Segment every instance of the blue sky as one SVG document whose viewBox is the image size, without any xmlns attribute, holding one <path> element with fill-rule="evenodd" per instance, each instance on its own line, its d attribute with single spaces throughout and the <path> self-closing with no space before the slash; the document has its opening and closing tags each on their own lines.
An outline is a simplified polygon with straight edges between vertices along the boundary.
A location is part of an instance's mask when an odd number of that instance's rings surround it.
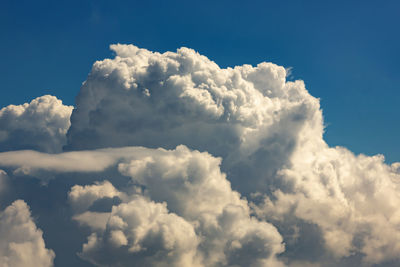
<svg viewBox="0 0 400 267">
<path fill-rule="evenodd" d="M 192 48 L 207 56 L 222 67 L 258 63 L 266 60 L 292 69 L 292 79 L 303 79 L 312 95 L 320 98 L 327 126 L 325 138 L 330 145 L 343 145 L 357 153 L 384 154 L 388 162 L 399 161 L 398 137 L 400 133 L 400 126 L 398 122 L 400 93 L 398 69 L 400 40 L 399 27 L 400 1 L 254 1 L 246 3 L 242 1 L 124 1 L 15 1 L 5 0 L 0 3 L 0 22 L 2 58 L 0 62 L 1 92 L 0 105 L 21 104 L 44 94 L 52 94 L 72 105 L 81 84 L 86 78 L 94 61 L 113 56 L 107 47 L 113 43 L 132 43 L 140 47 L 162 52 L 184 46 Z"/>
</svg>

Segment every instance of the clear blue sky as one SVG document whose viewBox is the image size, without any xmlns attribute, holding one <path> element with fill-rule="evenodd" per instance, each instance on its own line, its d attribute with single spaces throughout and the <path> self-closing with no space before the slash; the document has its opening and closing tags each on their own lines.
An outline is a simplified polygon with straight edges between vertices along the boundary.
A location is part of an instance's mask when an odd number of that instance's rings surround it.
<svg viewBox="0 0 400 267">
<path fill-rule="evenodd" d="M 263 61 L 270 61 L 286 67 L 293 67 L 292 79 L 303 79 L 312 95 L 320 98 L 327 126 L 326 139 L 330 145 L 343 145 L 357 153 L 384 154 L 388 162 L 400 161 L 399 137 L 400 133 L 400 78 L 398 65 L 400 58 L 400 1 L 247 1 L 132 1 L 21 1 L 3 0 L 0 4 L 0 48 L 2 52 L 0 63 L 0 106 L 23 103 L 43 94 L 53 94 L 71 106 L 81 84 L 85 79 L 94 61 L 113 56 L 107 47 L 113 43 L 132 43 L 140 47 L 162 52 L 184 46 L 192 48 L 207 56 L 223 67 L 247 63 L 253 65 Z"/>
</svg>

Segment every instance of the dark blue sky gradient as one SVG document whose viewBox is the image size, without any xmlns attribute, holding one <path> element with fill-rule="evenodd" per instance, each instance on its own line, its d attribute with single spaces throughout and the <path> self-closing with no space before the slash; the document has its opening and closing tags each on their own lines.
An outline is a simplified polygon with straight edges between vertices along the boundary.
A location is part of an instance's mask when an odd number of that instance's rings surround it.
<svg viewBox="0 0 400 267">
<path fill-rule="evenodd" d="M 286 67 L 293 67 L 291 79 L 303 79 L 312 95 L 320 98 L 327 126 L 325 137 L 329 145 L 343 145 L 357 153 L 384 154 L 388 162 L 400 161 L 399 137 L 400 133 L 400 79 L 398 63 L 400 59 L 400 1 L 184 1 L 20 1 L 2 0 L 0 4 L 0 46 L 2 53 L 0 63 L 1 92 L 0 106 L 23 103 L 43 94 L 51 94 L 72 105 L 81 84 L 86 78 L 94 61 L 113 56 L 107 47 L 113 43 L 130 43 L 155 51 L 175 50 L 182 46 L 193 48 L 216 62 L 222 67 L 270 61 Z"/>
</svg>

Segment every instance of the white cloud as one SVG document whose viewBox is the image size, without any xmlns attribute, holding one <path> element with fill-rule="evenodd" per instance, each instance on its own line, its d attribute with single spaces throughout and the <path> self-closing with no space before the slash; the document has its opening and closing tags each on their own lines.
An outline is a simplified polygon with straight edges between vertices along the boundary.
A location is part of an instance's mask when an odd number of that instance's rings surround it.
<svg viewBox="0 0 400 267">
<path fill-rule="evenodd" d="M 98 182 L 94 185 L 81 186 L 77 185 L 73 186 L 68 194 L 69 200 L 76 212 L 82 211 L 86 211 L 96 200 L 107 197 L 108 198 L 118 197 L 122 197 L 124 195 L 116 189 L 111 183 L 107 181 Z"/>
<path fill-rule="evenodd" d="M 99 231 L 101 232 L 105 230 L 110 214 L 109 212 L 96 212 L 86 211 L 84 212 L 73 216 L 73 220 L 77 221 L 80 225 L 81 226 L 87 226 L 93 230 L 95 231 Z"/>
<path fill-rule="evenodd" d="M 177 215 L 172 213 L 168 213 L 165 202 L 164 204 L 149 201 L 142 197 L 138 197 L 127 203 L 123 203 L 114 207 L 108 220 L 106 228 L 102 235 L 92 234 L 89 238 L 87 243 L 83 245 L 82 257 L 99 266 L 127 266 L 134 262 L 138 266 L 199 266 L 196 257 L 196 251 L 199 240 L 195 233 L 193 226 Z"/>
<path fill-rule="evenodd" d="M 20 149 L 32 149 L 52 153 L 62 151 L 62 147 L 66 142 L 66 133 L 70 125 L 70 117 L 73 107 L 64 105 L 55 96 L 46 95 L 37 98 L 28 103 L 21 105 L 10 105 L 0 110 L 0 151 L 4 151 Z"/>
<path fill-rule="evenodd" d="M 68 201 L 73 211 L 73 220 L 81 226 L 82 232 L 91 233 L 82 251 L 82 257 L 100 266 L 119 263 L 122 267 L 134 259 L 139 265 L 212 266 L 338 266 L 400 265 L 400 213 L 398 209 L 400 202 L 400 163 L 385 164 L 382 156 L 357 156 L 342 147 L 330 148 L 323 139 L 323 119 L 318 100 L 308 93 L 302 81 L 286 82 L 286 69 L 271 63 L 261 63 L 254 67 L 246 65 L 223 69 L 205 57 L 190 49 L 182 48 L 176 52 L 156 53 L 130 45 L 112 45 L 117 57 L 95 63 L 77 98 L 76 108 L 72 114 L 66 149 L 75 151 L 53 154 L 30 151 L 15 151 L 0 153 L 0 166 L 8 172 L 13 183 L 23 174 L 41 179 L 74 177 L 80 182 L 70 189 Z M 65 141 L 71 109 L 52 97 L 46 96 L 21 106 L 10 106 L 0 111 L 0 135 L 0 150 L 30 148 L 45 152 L 59 152 Z M 25 137 L 28 130 L 32 133 L 26 140 L 10 133 L 23 132 Z M 61 123 L 56 127 L 45 118 L 54 118 Z M 18 124 L 7 117 L 30 122 Z M 50 135 L 57 129 L 62 129 L 59 135 Z M 91 178 L 78 180 L 82 173 Z M 43 136 L 53 136 L 51 143 Z M 33 118 L 25 114 L 40 114 Z M 104 181 L 92 184 L 95 179 Z"/>
<path fill-rule="evenodd" d="M 127 183 L 120 189 L 126 192 L 119 191 L 108 181 L 83 186 L 77 185 L 72 187 L 69 193 L 69 200 L 77 214 L 72 218 L 81 224 L 88 226 L 94 231 L 83 250 L 83 257 L 100 265 L 107 265 L 109 260 L 114 259 L 114 251 L 123 265 L 133 257 L 138 261 L 151 262 L 157 258 L 157 262 L 185 266 L 188 260 L 200 266 L 234 265 L 237 260 L 249 266 L 261 266 L 267 264 L 275 266 L 282 265 L 275 256 L 284 251 L 281 237 L 275 227 L 266 222 L 262 222 L 250 216 L 250 212 L 247 201 L 237 192 L 232 190 L 229 182 L 220 170 L 221 158 L 214 158 L 209 154 L 190 150 L 184 146 L 179 146 L 174 150 L 135 148 L 127 148 L 105 149 L 93 151 L 70 152 L 53 155 L 41 153 L 27 153 L 21 164 L 32 163 L 40 175 L 41 168 L 61 172 L 79 171 L 84 165 L 73 167 L 79 158 L 106 158 L 107 166 L 116 168 L 121 174 L 131 177 L 131 186 L 144 188 L 141 190 L 132 190 Z M 137 245 L 129 234 L 137 227 L 141 228 L 154 224 L 161 229 L 147 229 L 143 235 L 159 239 L 165 235 L 172 235 L 172 243 L 178 242 L 177 247 L 156 247 L 161 251 L 149 258 L 140 248 L 142 241 L 146 244 L 154 241 L 138 239 Z M 120 210 L 123 219 L 135 221 L 131 216 L 140 218 L 140 214 L 121 212 L 135 207 L 143 205 L 141 212 L 149 212 L 154 209 L 161 211 L 162 222 L 158 222 L 157 216 L 148 216 L 141 226 L 128 224 L 127 228 L 111 231 L 110 224 L 115 213 Z M 101 199 L 119 197 L 122 203 L 114 205 L 105 226 L 107 212 L 94 212 L 90 210 L 93 203 Z M 194 232 L 193 238 L 189 235 L 191 241 L 175 240 L 178 229 Z M 6 152 L 0 154 L 0 165 L 13 161 L 15 152 Z M 180 242 L 198 244 L 186 252 L 187 245 L 180 245 Z M 120 244 L 121 250 L 116 251 L 107 248 Z M 61 159 L 68 168 L 59 168 Z M 12 166 L 16 169 L 22 168 L 14 162 Z M 97 171 L 89 163 L 88 170 Z M 49 156 L 58 160 L 47 160 Z M 130 243 L 131 249 L 124 248 Z M 39 166 L 34 162 L 43 162 Z"/>
<path fill-rule="evenodd" d="M 71 150 L 109 146 L 141 145 L 152 147 L 172 148 L 180 144 L 222 157 L 222 167 L 235 189 L 246 196 L 257 192 L 270 200 L 262 207 L 255 207 L 264 218 L 274 217 L 279 228 L 294 223 L 288 229 L 297 229 L 302 222 L 316 225 L 318 230 L 314 234 L 322 240 L 326 255 L 334 262 L 340 262 L 355 255 L 360 255 L 364 262 L 377 263 L 399 258 L 395 242 L 398 238 L 396 233 L 389 237 L 381 228 L 372 227 L 376 224 L 397 233 L 397 215 L 393 210 L 400 198 L 396 193 L 398 176 L 391 167 L 386 165 L 379 159 L 354 155 L 339 148 L 329 148 L 323 140 L 323 121 L 318 99 L 310 96 L 301 81 L 285 82 L 286 69 L 270 63 L 262 63 L 255 67 L 247 65 L 222 70 L 213 62 L 189 49 L 183 48 L 174 53 L 168 52 L 161 54 L 132 46 L 114 45 L 115 58 L 96 62 L 77 99 L 77 105 L 68 135 L 68 146 Z M 150 158 L 120 164 L 119 170 L 132 176 L 135 181 L 145 183 L 150 197 L 157 200 L 166 199 L 171 211 L 187 216 L 176 198 L 173 180 L 152 181 L 155 170 L 151 167 L 154 159 Z M 305 238 L 304 229 L 300 229 L 291 243 L 298 244 Z M 186 192 L 196 201 L 196 194 L 185 188 Z M 295 254 L 289 262 L 301 262 Z M 379 192 L 388 192 L 378 198 L 374 196 Z M 353 180 L 352 186 L 340 182 Z M 360 195 L 363 202 L 354 200 Z M 159 177 L 168 175 L 160 172 Z M 218 210 L 221 204 L 212 208 Z M 392 249 L 383 250 L 386 245 Z M 378 185 L 370 186 L 379 181 Z"/>
<path fill-rule="evenodd" d="M 9 267 L 15 267 L 36 266 L 40 267 L 53 266 L 53 262 L 55 255 L 53 251 L 45 248 L 45 244 L 42 235 L 42 231 L 38 229 L 33 221 L 27 204 L 22 200 L 17 200 L 7 207 L 4 211 L 0 211 L 0 266 Z"/>
<path fill-rule="evenodd" d="M 204 256 L 204 266 L 232 265 L 236 264 L 250 266 L 279 266 L 280 262 L 276 260 L 276 255 L 284 251 L 281 236 L 271 224 L 259 221 L 251 217 L 247 201 L 240 198 L 240 194 L 232 190 L 229 182 L 219 168 L 221 160 L 208 154 L 189 150 L 183 146 L 179 146 L 175 151 L 167 153 L 151 155 L 133 160 L 128 163 L 119 163 L 119 169 L 122 174 L 131 176 L 134 181 L 144 186 L 146 195 L 158 202 L 166 202 L 169 210 L 177 214 L 195 225 L 196 232 L 204 238 L 200 250 Z"/>
<path fill-rule="evenodd" d="M 68 134 L 68 150 L 137 145 L 155 148 L 160 147 L 172 149 L 181 144 L 197 150 L 204 151 L 223 158 L 222 168 L 230 174 L 230 179 L 235 189 L 247 194 L 257 190 L 267 190 L 272 185 L 277 170 L 285 164 L 298 140 L 297 135 L 307 125 L 312 124 L 313 128 L 308 128 L 308 134 L 322 135 L 322 117 L 317 99 L 309 95 L 301 81 L 285 82 L 286 72 L 284 68 L 271 63 L 262 63 L 254 67 L 246 65 L 233 68 L 222 69 L 212 61 L 190 49 L 182 48 L 176 52 L 156 53 L 130 45 L 111 45 L 116 54 L 115 58 L 96 62 L 87 80 L 82 87 L 77 99 L 77 104 L 71 119 L 72 124 Z M 248 182 L 243 182 L 242 173 L 246 174 Z"/>
<path fill-rule="evenodd" d="M 112 166 L 121 159 L 128 158 L 132 155 L 140 154 L 147 149 L 139 147 L 125 147 L 127 148 L 109 149 L 104 149 L 92 151 L 66 152 L 65 153 L 51 154 L 28 150 L 18 151 L 13 151 L 0 153 L 0 166 L 15 167 L 18 174 L 32 174 L 39 170 L 53 172 L 101 172 Z"/>
<path fill-rule="evenodd" d="M 388 165 L 384 164 L 382 155 L 371 157 L 361 155 L 357 156 L 342 147 L 332 148 L 325 146 L 314 147 L 310 145 L 305 145 L 297 150 L 291 160 L 292 164 L 291 168 L 281 170 L 281 175 L 288 183 L 292 184 L 292 189 L 284 192 L 278 190 L 274 193 L 273 200 L 267 197 L 263 207 L 258 210 L 268 218 L 274 217 L 279 222 L 283 222 L 293 216 L 300 219 L 318 226 L 321 231 L 326 248 L 338 259 L 358 254 L 363 256 L 363 264 L 374 264 L 397 259 L 400 252 L 399 242 L 400 238 L 400 213 L 398 209 L 400 202 L 400 174 L 396 168 L 398 164 Z"/>
</svg>

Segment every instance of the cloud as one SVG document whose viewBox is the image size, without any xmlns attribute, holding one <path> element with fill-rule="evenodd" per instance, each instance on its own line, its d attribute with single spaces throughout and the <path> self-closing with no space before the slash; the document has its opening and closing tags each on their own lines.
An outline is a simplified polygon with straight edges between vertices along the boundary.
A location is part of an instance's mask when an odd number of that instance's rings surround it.
<svg viewBox="0 0 400 267">
<path fill-rule="evenodd" d="M 207 266 L 233 265 L 238 262 L 252 266 L 262 266 L 266 264 L 277 266 L 282 265 L 277 258 L 278 254 L 284 251 L 283 240 L 274 226 L 251 216 L 248 202 L 232 189 L 224 173 L 220 169 L 221 158 L 216 158 L 205 152 L 193 151 L 184 146 L 179 146 L 174 150 L 139 148 L 126 148 L 102 149 L 93 151 L 67 152 L 59 154 L 31 153 L 25 150 L 25 159 L 19 163 L 31 162 L 37 168 L 34 177 L 40 178 L 42 168 L 55 171 L 55 176 L 80 170 L 84 164 L 73 169 L 76 159 L 89 158 L 107 158 L 114 159 L 114 168 L 123 175 L 131 178 L 117 189 L 108 181 L 99 182 L 89 185 L 74 185 L 68 194 L 69 201 L 75 213 L 73 219 L 83 226 L 88 226 L 92 231 L 87 243 L 83 246 L 82 257 L 101 266 L 111 264 L 110 260 L 124 266 L 133 260 L 141 262 L 145 265 Z M 0 154 L 0 166 L 13 162 L 10 171 L 15 175 L 21 175 L 14 170 L 22 167 L 13 161 L 15 152 L 5 152 Z M 114 217 L 121 217 L 121 223 L 126 221 L 127 225 L 120 229 L 113 226 Z M 114 198 L 120 199 L 111 205 L 111 211 L 106 209 L 102 200 Z M 59 160 L 47 160 L 49 156 L 63 160 L 65 165 L 72 168 L 59 168 Z M 134 231 L 144 231 L 140 237 L 132 236 Z M 97 172 L 89 163 L 87 171 Z M 96 205 L 101 211 L 93 210 Z M 36 165 L 35 160 L 44 164 Z"/>
<path fill-rule="evenodd" d="M 106 228 L 102 235 L 92 234 L 88 239 L 88 243 L 83 245 L 82 257 L 100 266 L 126 266 L 133 263 L 138 266 L 200 266 L 196 261 L 196 250 L 199 240 L 195 233 L 193 226 L 182 218 L 172 213 L 168 213 L 165 203 L 157 203 L 149 201 L 142 197 L 138 197 L 127 203 L 124 203 L 114 207 L 108 220 Z"/>
<path fill-rule="evenodd" d="M 73 108 L 64 106 L 55 97 L 45 96 L 22 106 L 9 106 L 0 112 L 0 125 L 6 125 L 0 135 L 0 150 L 35 149 L 39 151 L 23 150 L 0 153 L 0 165 L 8 174 L 0 173 L 0 185 L 5 184 L 0 195 L 13 190 L 15 198 L 27 197 L 29 205 L 46 206 L 38 212 L 48 221 L 55 220 L 69 232 L 55 242 L 56 228 L 43 228 L 54 244 L 76 240 L 59 253 L 54 246 L 58 258 L 79 254 L 82 259 L 99 266 L 128 266 L 134 263 L 139 266 L 370 266 L 397 266 L 400 262 L 400 214 L 397 209 L 400 204 L 400 163 L 385 164 L 383 156 L 355 155 L 343 147 L 329 147 L 323 139 L 324 125 L 319 100 L 309 94 L 302 81 L 286 81 L 287 70 L 272 63 L 261 63 L 256 66 L 246 65 L 223 69 L 205 57 L 188 48 L 182 48 L 175 52 L 158 53 L 128 45 L 111 45 L 116 57 L 96 62 L 78 94 L 69 129 L 69 114 Z M 63 129 L 50 142 L 37 132 L 53 133 L 57 129 Z M 21 118 L 30 121 L 17 126 L 10 126 Z M 10 135 L 15 129 L 24 129 L 24 135 Z M 32 187 L 38 179 L 48 185 Z M 47 117 L 63 122 L 56 127 Z M 52 196 L 52 200 L 40 202 L 44 195 Z M 41 114 L 35 120 L 25 114 Z M 62 206 L 58 213 L 51 211 Z"/>
<path fill-rule="evenodd" d="M 63 146 L 66 142 L 66 133 L 70 125 L 70 117 L 73 107 L 64 105 L 55 96 L 46 95 L 37 98 L 28 103 L 21 105 L 10 105 L 0 110 L 0 151 L 4 151 L 24 149 L 33 149 L 50 153 L 61 152 Z"/>
<path fill-rule="evenodd" d="M 53 266 L 53 262 L 55 255 L 53 251 L 45 248 L 45 244 L 42 235 L 42 231 L 37 228 L 31 217 L 31 214 L 28 205 L 22 200 L 16 200 L 3 211 L 0 211 L 0 265 L 6 267 L 11 266 L 16 267 L 33 266 L 44 267 Z"/>
<path fill-rule="evenodd" d="M 123 174 L 130 176 L 136 182 L 145 187 L 145 192 L 152 200 L 166 202 L 169 210 L 196 224 L 196 230 L 204 239 L 201 245 L 204 258 L 204 266 L 217 266 L 221 264 L 232 265 L 239 263 L 251 266 L 261 266 L 267 264 L 280 266 L 275 256 L 284 250 L 281 237 L 274 227 L 268 223 L 259 221 L 251 216 L 247 201 L 241 198 L 239 193 L 232 190 L 229 182 L 219 168 L 221 159 L 213 157 L 207 153 L 201 153 L 197 151 L 189 151 L 185 146 L 180 146 L 172 153 L 147 157 L 119 164 L 119 171 Z"/>
<path fill-rule="evenodd" d="M 359 254 L 363 255 L 363 264 L 375 264 L 397 259 L 400 252 L 400 247 L 398 243 L 400 236 L 398 229 L 400 225 L 400 214 L 398 210 L 400 203 L 400 173 L 397 168 L 398 162 L 391 166 L 383 163 L 383 156 L 379 155 L 372 157 L 362 155 L 356 156 L 346 149 L 339 147 L 335 148 L 319 147 L 317 151 L 313 148 L 305 146 L 297 150 L 292 160 L 293 166 L 289 169 L 281 169 L 282 176 L 292 184 L 292 190 L 284 192 L 278 190 L 274 193 L 273 199 L 267 196 L 262 207 L 258 210 L 268 218 L 275 217 L 277 223 L 283 223 L 293 217 L 318 226 L 321 231 L 326 248 L 336 259 L 347 258 Z"/>
<path fill-rule="evenodd" d="M 246 65 L 223 69 L 207 58 L 188 48 L 181 48 L 176 52 L 156 53 L 130 45 L 112 45 L 111 49 L 116 53 L 115 59 L 106 59 L 95 63 L 77 98 L 77 102 L 71 118 L 71 127 L 68 132 L 68 143 L 65 149 L 74 150 L 138 145 L 154 148 L 160 147 L 172 149 L 181 144 L 197 150 L 204 151 L 223 158 L 222 169 L 230 174 L 230 179 L 235 189 L 247 194 L 257 190 L 267 190 L 278 181 L 274 179 L 279 168 L 286 164 L 298 140 L 297 136 L 304 130 L 309 135 L 322 135 L 322 115 L 319 108 L 319 101 L 307 93 L 303 81 L 285 82 L 286 72 L 284 68 L 271 63 L 261 63 L 254 67 Z M 242 174 L 246 175 L 247 181 L 243 182 Z"/>
<path fill-rule="evenodd" d="M 91 151 L 68 152 L 55 154 L 49 154 L 30 150 L 14 151 L 0 153 L 0 161 L 1 166 L 14 167 L 14 173 L 22 175 L 27 175 L 34 174 L 38 171 L 55 172 L 102 172 L 114 165 L 117 162 L 123 159 L 128 159 L 135 155 L 146 153 L 146 149 L 141 147 L 124 147 L 126 148 L 110 149 L 103 149 Z"/>
<path fill-rule="evenodd" d="M 103 198 L 110 198 L 122 196 L 123 194 L 116 189 L 109 181 L 104 181 L 100 183 L 98 182 L 94 185 L 88 185 L 84 186 L 76 185 L 72 187 L 68 195 L 69 197 L 69 201 L 76 211 L 84 211 L 88 209 L 96 200 Z"/>
</svg>

